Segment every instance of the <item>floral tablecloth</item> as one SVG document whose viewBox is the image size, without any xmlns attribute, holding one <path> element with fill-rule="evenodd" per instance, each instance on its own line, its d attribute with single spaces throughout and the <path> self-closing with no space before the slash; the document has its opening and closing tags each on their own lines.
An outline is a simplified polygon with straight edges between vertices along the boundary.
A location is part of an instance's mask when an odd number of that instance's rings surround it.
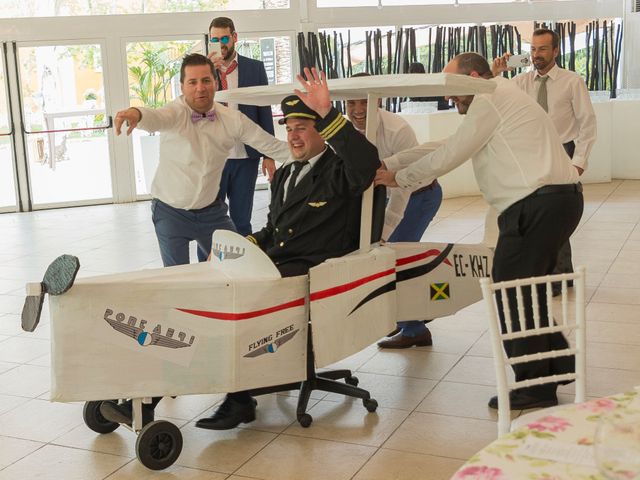
<svg viewBox="0 0 640 480">
<path fill-rule="evenodd" d="M 472 457 L 455 473 L 451 480 L 502 480 L 515 479 L 538 480 L 606 480 L 594 465 L 576 463 L 567 458 L 566 461 L 556 461 L 533 457 L 522 454 L 523 447 L 527 444 L 545 445 L 543 441 L 560 450 L 565 448 L 577 450 L 573 446 L 592 446 L 598 421 L 602 415 L 614 412 L 622 414 L 640 412 L 640 396 L 637 390 L 578 404 L 573 404 L 557 410 L 497 439 Z"/>
</svg>

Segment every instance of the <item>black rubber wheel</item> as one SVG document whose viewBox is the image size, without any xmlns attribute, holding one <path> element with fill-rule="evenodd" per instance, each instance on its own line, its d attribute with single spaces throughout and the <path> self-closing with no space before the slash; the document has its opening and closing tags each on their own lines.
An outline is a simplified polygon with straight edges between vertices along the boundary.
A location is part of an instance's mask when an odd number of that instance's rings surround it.
<svg viewBox="0 0 640 480">
<path fill-rule="evenodd" d="M 350 377 L 345 378 L 345 383 L 349 384 L 347 385 L 358 386 L 359 382 L 359 380 L 358 378 L 354 376 L 350 376 Z"/>
<path fill-rule="evenodd" d="M 101 414 L 100 409 L 101 401 L 89 401 L 85 403 L 83 410 L 83 419 L 88 428 L 97 433 L 104 434 L 110 433 L 116 430 L 121 425 L 118 423 L 112 422 L 108 420 Z"/>
<path fill-rule="evenodd" d="M 154 421 L 143 427 L 138 436 L 136 442 L 136 455 L 140 462 L 146 467 L 152 470 L 162 470 L 172 465 L 178 458 L 182 450 L 183 444 L 183 440 L 181 432 L 178 427 L 171 423 L 166 421 Z"/>
<path fill-rule="evenodd" d="M 366 408 L 368 412 L 375 412 L 378 406 L 378 402 L 374 399 L 371 398 L 367 399 L 363 399 L 363 404 L 365 408 Z"/>
<path fill-rule="evenodd" d="M 299 424 L 304 428 L 308 428 L 311 424 L 313 420 L 312 416 L 306 413 L 299 416 L 298 419 Z"/>
</svg>

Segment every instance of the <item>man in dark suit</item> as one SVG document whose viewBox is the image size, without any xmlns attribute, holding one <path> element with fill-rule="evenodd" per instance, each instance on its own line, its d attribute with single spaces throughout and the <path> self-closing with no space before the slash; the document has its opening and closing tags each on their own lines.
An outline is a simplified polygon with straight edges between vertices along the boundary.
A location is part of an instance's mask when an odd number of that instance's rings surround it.
<svg viewBox="0 0 640 480">
<path fill-rule="evenodd" d="M 250 222 L 252 213 L 253 200 L 261 153 L 247 145 L 240 143 L 232 148 L 225 166 L 220 184 L 219 199 L 223 200 L 228 199 L 229 212 L 239 234 L 248 235 L 252 231 Z M 218 70 L 218 90 L 263 85 L 269 85 L 264 65 L 261 61 L 242 56 L 237 53 L 235 47 L 238 38 L 233 21 L 226 17 L 216 17 L 211 23 L 209 29 L 209 39 L 211 43 L 220 45 L 221 56 L 216 54 L 217 48 L 209 55 Z M 239 110 L 266 131 L 273 135 L 274 131 L 271 108 L 267 106 L 239 105 L 229 103 L 229 107 Z M 271 178 L 275 169 L 275 162 L 271 159 L 265 156 L 262 167 L 263 173 Z"/>
<path fill-rule="evenodd" d="M 271 197 L 267 225 L 261 230 L 247 237 L 262 248 L 274 262 L 284 277 L 306 274 L 310 268 L 329 258 L 342 256 L 358 248 L 362 194 L 371 183 L 380 164 L 377 149 L 342 116 L 331 104 L 324 75 L 319 76 L 305 68 L 306 80 L 298 76 L 307 93 L 296 90 L 296 94 L 282 100 L 283 119 L 279 122 L 286 125 L 288 143 L 293 160 L 276 170 L 271 187 Z M 211 417 L 200 419 L 195 425 L 200 428 L 219 430 L 230 429 L 255 419 L 256 403 L 248 391 L 230 393 Z"/>
</svg>

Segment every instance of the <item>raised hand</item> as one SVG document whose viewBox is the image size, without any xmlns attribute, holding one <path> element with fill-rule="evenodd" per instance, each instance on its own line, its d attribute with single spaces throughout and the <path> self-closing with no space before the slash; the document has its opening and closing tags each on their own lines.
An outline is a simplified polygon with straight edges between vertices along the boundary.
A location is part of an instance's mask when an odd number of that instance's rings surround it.
<svg viewBox="0 0 640 480">
<path fill-rule="evenodd" d="M 507 62 L 512 53 L 505 53 L 503 56 L 495 58 L 491 67 L 493 75 L 496 76 L 507 70 L 512 70 L 514 69 L 507 66 Z"/>
<path fill-rule="evenodd" d="M 305 91 L 295 89 L 294 92 L 307 106 L 323 118 L 328 114 L 331 109 L 331 103 L 329 91 L 326 81 L 326 76 L 323 71 L 318 72 L 315 68 L 310 69 L 304 67 L 304 78 L 301 74 L 296 76 Z"/>
</svg>

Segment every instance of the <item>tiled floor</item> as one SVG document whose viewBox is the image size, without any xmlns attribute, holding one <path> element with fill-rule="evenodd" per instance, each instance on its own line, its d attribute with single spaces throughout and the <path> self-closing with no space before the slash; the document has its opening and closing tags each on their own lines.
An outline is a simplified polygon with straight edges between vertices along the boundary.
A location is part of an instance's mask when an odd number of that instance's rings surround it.
<svg viewBox="0 0 640 480">
<path fill-rule="evenodd" d="M 496 436 L 495 414 L 485 406 L 495 383 L 483 307 L 477 303 L 454 316 L 432 322 L 434 347 L 382 353 L 373 345 L 339 364 L 357 370 L 361 383 L 379 401 L 380 407 L 375 414 L 367 414 L 360 402 L 315 392 L 309 408 L 315 422 L 306 430 L 295 423 L 295 398 L 282 395 L 261 396 L 258 421 L 230 431 L 218 432 L 195 429 L 194 420 L 209 413 L 222 397 L 218 394 L 165 399 L 158 409 L 158 415 L 170 419 L 183 430 L 184 450 L 176 465 L 164 472 L 147 471 L 135 458 L 135 436 L 124 428 L 100 437 L 83 425 L 81 404 L 49 403 L 49 327 L 47 314 L 34 334 L 21 332 L 19 319 L 25 282 L 40 279 L 48 263 L 62 252 L 80 256 L 83 276 L 159 266 L 159 254 L 150 220 L 149 207 L 146 203 L 66 209 L 0 216 L 0 480 L 29 478 L 77 480 L 174 479 L 196 480 L 239 479 L 447 479 L 470 456 Z M 602 396 L 640 385 L 640 241 L 640 181 L 616 181 L 609 184 L 587 185 L 585 215 L 573 239 L 575 264 L 586 266 L 588 275 L 588 396 Z M 481 240 L 486 203 L 476 196 L 446 200 L 423 240 L 473 243 Z M 254 225 L 262 225 L 266 217 L 266 192 L 257 192 Z"/>
</svg>

